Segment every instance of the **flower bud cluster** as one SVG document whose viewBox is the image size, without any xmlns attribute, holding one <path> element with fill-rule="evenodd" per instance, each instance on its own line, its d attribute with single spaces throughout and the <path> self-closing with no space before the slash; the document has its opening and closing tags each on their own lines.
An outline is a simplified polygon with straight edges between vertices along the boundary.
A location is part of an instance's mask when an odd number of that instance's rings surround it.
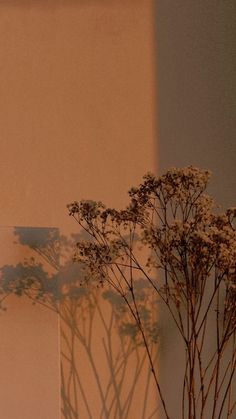
<svg viewBox="0 0 236 419">
<path fill-rule="evenodd" d="M 79 222 L 91 235 L 94 242 L 79 242 L 75 259 L 89 266 L 92 273 L 99 272 L 105 278 L 105 270 L 114 263 L 125 261 L 130 253 L 135 261 L 135 241 L 131 241 L 131 236 L 136 234 L 136 238 L 142 246 L 149 248 L 152 252 L 148 256 L 144 268 L 150 268 L 161 269 L 168 273 L 165 286 L 158 287 L 166 294 L 171 292 L 177 304 L 188 298 L 193 298 L 197 302 L 205 286 L 205 281 L 210 279 L 213 271 L 217 271 L 218 279 L 225 281 L 225 290 L 230 283 L 227 304 L 235 306 L 234 296 L 235 283 L 232 279 L 236 271 L 236 232 L 235 228 L 236 208 L 231 208 L 223 214 L 214 213 L 214 202 L 205 192 L 210 176 L 210 172 L 190 166 L 182 169 L 172 168 L 164 175 L 158 178 L 149 173 L 144 176 L 143 181 L 138 187 L 131 188 L 129 192 L 130 204 L 123 210 L 118 210 L 107 208 L 100 202 L 88 201 L 75 202 L 68 206 L 70 215 L 76 217 Z"/>
</svg>

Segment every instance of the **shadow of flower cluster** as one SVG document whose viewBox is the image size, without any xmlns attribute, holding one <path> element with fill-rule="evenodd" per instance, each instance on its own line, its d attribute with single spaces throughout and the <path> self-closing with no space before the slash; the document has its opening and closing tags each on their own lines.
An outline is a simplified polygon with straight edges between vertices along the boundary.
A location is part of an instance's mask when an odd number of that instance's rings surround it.
<svg viewBox="0 0 236 419">
<path fill-rule="evenodd" d="M 93 418 L 89 396 L 84 389 L 85 378 L 79 372 L 79 359 L 77 353 L 83 351 L 97 388 L 97 396 L 101 406 L 100 417 L 106 419 L 112 414 L 118 419 L 128 419 L 136 388 L 141 376 L 147 355 L 138 349 L 142 344 L 139 331 L 124 303 L 109 287 L 98 287 L 93 278 L 88 284 L 88 271 L 83 264 L 74 263 L 71 255 L 77 240 L 88 239 L 88 235 L 82 233 L 68 237 L 60 235 L 58 229 L 52 228 L 29 228 L 15 227 L 14 232 L 16 246 L 24 246 L 26 256 L 24 260 L 14 265 L 5 265 L 0 268 L 0 281 L 1 307 L 5 312 L 7 308 L 7 298 L 13 294 L 19 297 L 28 297 L 34 305 L 39 304 L 52 311 L 60 318 L 61 348 L 61 382 L 62 414 L 65 419 L 77 419 L 81 408 L 85 410 L 88 417 Z M 150 287 L 141 281 L 137 281 L 135 293 L 140 305 L 143 321 L 154 344 L 157 338 L 155 320 L 152 315 L 150 295 Z M 96 360 L 96 352 L 95 347 L 96 329 L 95 324 L 99 321 L 103 327 L 104 335 L 102 342 L 105 365 L 109 372 L 107 382 L 102 382 L 100 376 L 100 366 Z M 145 413 L 148 396 L 146 393 L 144 400 L 142 419 L 150 414 Z M 130 375 L 128 360 L 134 361 L 135 369 Z M 131 384 L 130 390 L 125 394 L 123 389 L 128 379 Z M 150 377 L 148 373 L 147 386 L 149 386 Z M 92 239 L 87 242 L 92 245 Z"/>
</svg>

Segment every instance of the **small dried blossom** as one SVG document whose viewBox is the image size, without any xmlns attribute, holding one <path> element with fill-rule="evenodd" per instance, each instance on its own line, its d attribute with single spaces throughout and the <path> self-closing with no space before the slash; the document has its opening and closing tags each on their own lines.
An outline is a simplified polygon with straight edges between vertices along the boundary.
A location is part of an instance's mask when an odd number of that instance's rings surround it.
<svg viewBox="0 0 236 419">
<path fill-rule="evenodd" d="M 125 258 L 130 250 L 129 245 L 134 253 L 134 243 L 130 243 L 125 234 L 137 234 L 137 239 L 153 253 L 147 256 L 146 267 L 149 269 L 153 267 L 165 270 L 168 274 L 169 285 L 166 289 L 160 285 L 160 289 L 170 292 L 178 306 L 185 296 L 194 294 L 196 299 L 200 294 L 203 282 L 210 278 L 211 272 L 214 266 L 225 279 L 235 269 L 236 251 L 236 235 L 233 223 L 236 216 L 236 208 L 232 207 L 223 214 L 214 214 L 214 201 L 205 192 L 210 176 L 210 172 L 191 166 L 182 169 L 174 168 L 168 170 L 166 174 L 158 178 L 148 172 L 143 178 L 143 182 L 137 187 L 131 188 L 129 192 L 130 203 L 125 209 L 120 211 L 106 207 L 100 202 L 88 201 L 74 202 L 69 207 L 70 214 L 77 217 L 80 223 L 86 223 L 86 227 L 93 237 L 96 243 L 79 243 L 75 258 L 87 264 L 93 272 L 105 272 L 108 266 Z"/>
</svg>

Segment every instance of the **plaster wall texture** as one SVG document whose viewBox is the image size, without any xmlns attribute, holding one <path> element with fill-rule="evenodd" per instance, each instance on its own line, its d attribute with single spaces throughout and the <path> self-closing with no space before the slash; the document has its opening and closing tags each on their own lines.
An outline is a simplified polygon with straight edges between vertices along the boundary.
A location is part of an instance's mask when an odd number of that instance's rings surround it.
<svg viewBox="0 0 236 419">
<path fill-rule="evenodd" d="M 0 152 L 1 197 L 0 212 L 2 225 L 59 226 L 64 233 L 77 229 L 67 215 L 66 204 L 74 199 L 89 198 L 103 200 L 108 204 L 122 206 L 126 201 L 125 191 L 133 184 L 138 183 L 145 170 L 155 170 L 157 160 L 160 173 L 170 166 L 195 165 L 213 170 L 212 193 L 223 206 L 234 205 L 235 189 L 235 74 L 234 33 L 235 2 L 231 0 L 226 3 L 211 1 L 178 1 L 158 0 L 154 3 L 148 0 L 121 1 L 49 0 L 14 0 L 10 1 L 0 0 L 0 81 Z M 56 321 L 42 319 L 40 328 L 48 324 L 47 334 L 52 338 L 50 345 L 53 352 L 58 338 Z M 162 367 L 174 369 L 173 361 L 178 354 L 167 350 L 174 347 L 168 337 Z M 2 377 L 2 383 L 7 381 L 10 395 L 9 364 Z M 20 310 L 28 319 L 28 306 Z M 53 404 L 57 412 L 57 394 Z M 176 394 L 173 379 L 173 386 L 171 394 Z M 32 319 L 32 334 L 36 324 Z M 173 397 L 173 406 L 178 402 Z M 156 132 L 160 141 L 157 145 Z M 5 323 L 5 330 L 11 330 Z M 158 128 L 156 121 L 158 109 Z M 28 385 L 27 391 L 33 391 Z"/>
<path fill-rule="evenodd" d="M 153 6 L 151 0 L 122 1 L 45 1 L 0 1 L 0 174 L 1 178 L 0 193 L 1 198 L 0 209 L 1 225 L 6 226 L 57 226 L 62 232 L 67 233 L 77 229 L 67 214 L 66 204 L 76 199 L 88 198 L 103 200 L 109 205 L 123 206 L 126 201 L 126 189 L 139 182 L 144 172 L 155 169 L 155 95 Z M 6 419 L 33 419 L 57 419 L 60 405 L 58 367 L 60 346 L 58 340 L 58 318 L 23 301 L 12 298 L 9 302 L 8 311 L 1 323 L 1 330 L 5 340 L 1 344 L 1 398 L 1 408 Z M 1 235 L 9 254 L 0 262 L 4 265 L 13 252 L 13 259 L 17 257 L 10 244 L 12 239 Z M 22 249 L 19 257 L 25 258 Z"/>
</svg>

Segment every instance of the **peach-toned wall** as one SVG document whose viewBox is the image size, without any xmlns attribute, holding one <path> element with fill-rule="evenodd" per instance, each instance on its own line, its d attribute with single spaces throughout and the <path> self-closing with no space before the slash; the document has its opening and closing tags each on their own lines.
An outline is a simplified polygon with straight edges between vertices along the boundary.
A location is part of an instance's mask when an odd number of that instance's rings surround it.
<svg viewBox="0 0 236 419">
<path fill-rule="evenodd" d="M 51 311 L 40 305 L 32 305 L 32 301 L 25 297 L 20 297 L 12 294 L 5 298 L 9 293 L 0 294 L 1 307 L 0 312 L 0 333 L 1 337 L 0 350 L 0 363 L 1 367 L 0 386 L 0 393 L 1 417 L 8 419 L 26 418 L 49 419 L 58 419 L 60 410 L 60 374 L 59 367 L 60 363 L 59 348 L 59 324 L 58 317 Z M 13 280 L 14 272 L 20 272 L 20 268 L 13 269 L 19 264 L 23 264 L 26 259 L 37 256 L 33 250 L 18 243 L 12 227 L 0 227 L 0 269 L 8 265 L 8 272 L 4 275 L 1 270 L 1 290 L 3 281 L 7 284 Z M 45 266 L 46 271 L 51 268 Z M 42 258 L 37 261 L 42 263 Z"/>
<path fill-rule="evenodd" d="M 36 225 L 71 226 L 71 220 L 67 217 L 66 204 L 72 200 L 88 196 L 105 200 L 110 204 L 124 203 L 127 188 L 134 183 L 138 182 L 144 171 L 153 169 L 155 158 L 153 151 L 155 134 L 154 103 L 155 91 L 154 82 L 153 17 L 151 0 L 109 1 L 51 1 L 48 6 L 39 0 L 24 3 L 16 2 L 10 7 L 8 2 L 0 2 L 0 52 L 1 56 L 0 77 L 1 83 L 0 106 L 0 126 L 1 158 L 0 173 L 2 181 L 0 186 L 1 202 L 0 212 L 2 225 Z"/>
<path fill-rule="evenodd" d="M 63 232 L 77 229 L 67 215 L 66 204 L 75 199 L 90 198 L 103 200 L 110 205 L 123 205 L 126 201 L 126 190 L 133 184 L 138 182 L 145 171 L 155 169 L 155 109 L 153 10 L 152 0 L 116 0 L 67 1 L 65 0 L 0 1 L 0 180 L 0 221 L 2 225 L 58 226 Z M 24 350 L 23 342 L 31 337 L 33 346 L 37 329 L 44 330 L 37 345 L 46 346 L 54 353 L 58 337 L 57 320 L 35 312 L 35 308 L 19 306 L 12 300 L 12 310 L 8 323 L 2 324 L 6 348 L 14 340 L 15 347 Z M 23 413 L 24 419 L 41 419 L 42 413 L 39 409 L 45 401 L 37 397 L 35 383 L 19 378 L 11 387 L 11 377 L 22 376 L 22 367 L 16 372 L 17 362 L 10 363 L 5 352 L 5 365 L 1 370 L 1 388 L 7 379 L 9 386 L 4 389 L 4 404 L 11 403 L 11 414 L 5 419 L 19 419 L 19 401 L 22 396 L 22 387 L 35 405 L 34 416 L 30 410 Z M 33 351 L 32 355 L 27 351 L 21 359 L 24 364 L 28 358 L 27 368 L 31 368 L 33 358 L 38 357 L 43 374 L 39 375 L 40 385 L 52 386 L 50 368 L 51 358 L 40 359 L 40 353 Z M 44 419 L 58 419 L 59 394 L 55 393 L 49 411 L 43 415 Z M 11 329 L 19 307 L 20 313 L 21 337 Z M 54 369 L 58 361 L 58 352 L 54 360 Z M 54 375 L 55 390 L 59 387 Z M 26 330 L 23 325 L 26 318 L 28 322 Z"/>
</svg>

